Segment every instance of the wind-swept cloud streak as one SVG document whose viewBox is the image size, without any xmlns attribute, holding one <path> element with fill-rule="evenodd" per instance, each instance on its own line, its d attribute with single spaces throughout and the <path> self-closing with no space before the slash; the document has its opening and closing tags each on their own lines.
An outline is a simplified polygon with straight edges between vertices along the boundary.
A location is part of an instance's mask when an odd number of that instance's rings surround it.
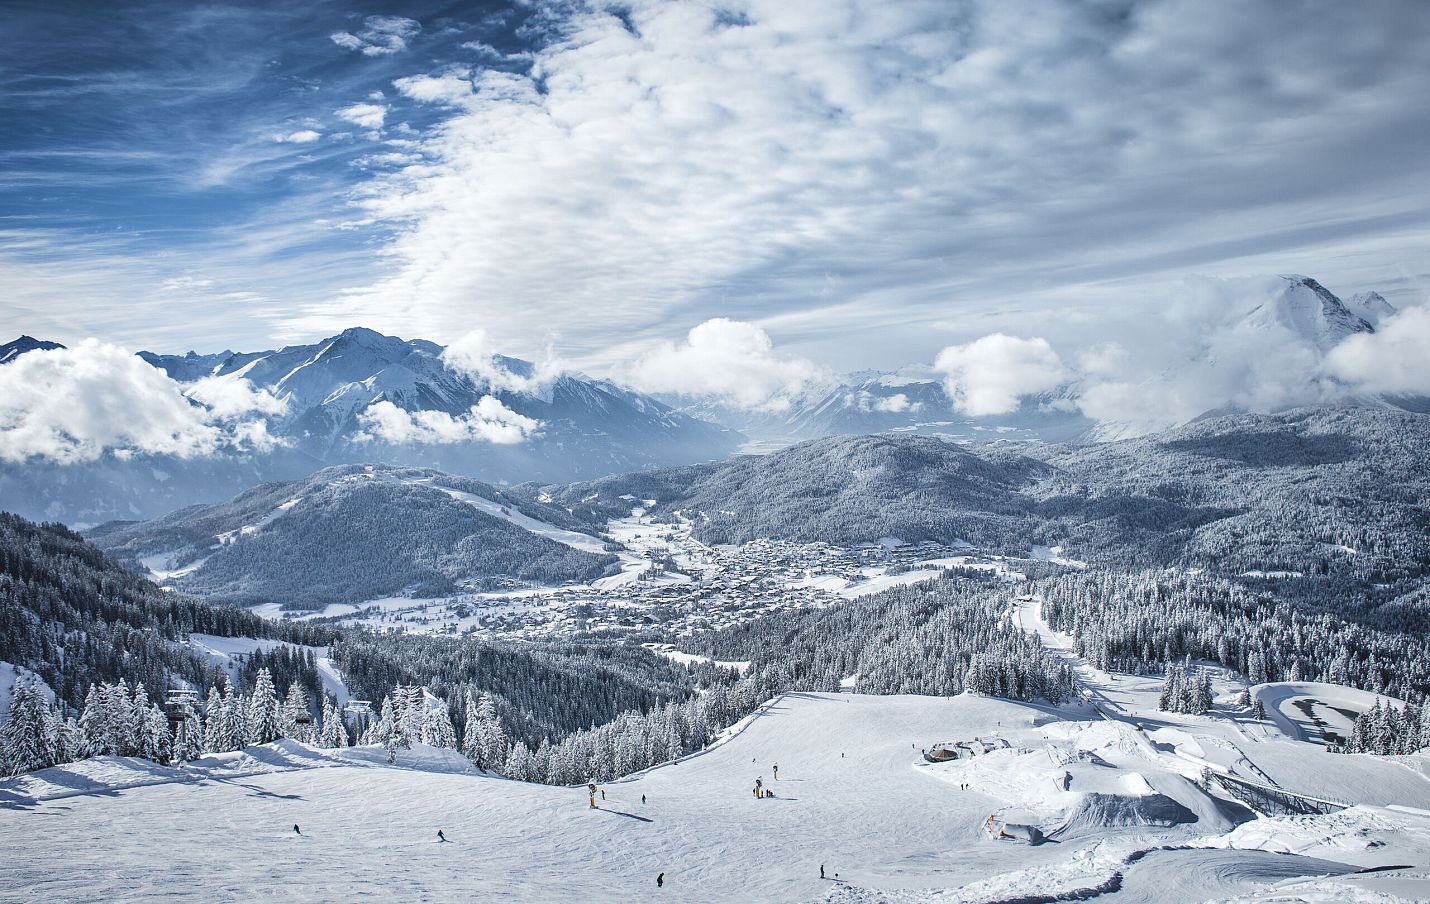
<svg viewBox="0 0 1430 904">
<path fill-rule="evenodd" d="M 385 251 L 393 274 L 298 317 L 305 330 L 351 318 L 401 321 L 440 338 L 480 319 L 507 348 L 554 326 L 584 364 L 670 332 L 670 321 L 781 319 L 786 335 L 818 334 L 827 358 L 860 354 L 855 336 L 878 326 L 934 352 L 926 325 L 1021 302 L 1047 311 L 1060 287 L 1209 268 L 1269 252 L 1333 245 L 1350 238 L 1430 229 L 1430 162 L 1416 149 L 1430 130 L 1423 112 L 1430 72 L 1429 21 L 1402 4 L 1356 9 L 1328 3 L 1294 18 L 1270 2 L 1218 6 L 1162 0 L 1119 5 L 1040 3 L 1035 13 L 999 2 L 791 3 L 750 0 L 717 5 L 680 1 L 632 3 L 619 14 L 600 5 L 576 5 L 525 71 L 483 69 L 478 58 L 395 81 L 401 99 L 441 112 L 445 121 L 418 141 L 421 159 L 362 185 L 356 199 L 371 221 L 398 229 Z M 837 335 L 820 332 L 835 314 L 847 323 Z"/>
</svg>

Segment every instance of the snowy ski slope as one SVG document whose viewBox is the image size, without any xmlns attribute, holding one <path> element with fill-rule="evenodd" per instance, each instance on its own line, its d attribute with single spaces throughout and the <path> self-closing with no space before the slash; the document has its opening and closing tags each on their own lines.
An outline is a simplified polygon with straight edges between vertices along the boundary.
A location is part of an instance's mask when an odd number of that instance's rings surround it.
<svg viewBox="0 0 1430 904">
<path fill-rule="evenodd" d="M 798 693 L 778 699 L 728 740 L 706 752 L 606 786 L 600 810 L 589 810 L 584 789 L 521 784 L 462 771 L 461 760 L 427 747 L 401 754 L 392 768 L 371 747 L 335 756 L 291 744 L 208 758 L 177 783 L 175 771 L 155 768 L 142 784 L 116 790 L 92 773 L 125 766 L 103 758 L 0 784 L 0 836 L 8 839 L 0 867 L 0 901 L 175 901 L 639 901 L 995 901 L 1087 889 L 1118 878 L 1123 891 L 1108 900 L 1191 900 L 1268 893 L 1289 883 L 1321 883 L 1343 898 L 1376 888 L 1410 899 L 1430 891 L 1430 814 L 1362 806 L 1315 820 L 1258 820 L 1226 834 L 1235 818 L 1177 775 L 1168 754 L 1125 742 L 1109 722 L 1069 722 L 1045 708 L 965 695 L 951 699 Z M 1079 796 L 1079 782 L 1138 808 L 1159 791 L 1177 796 L 1197 818 L 1189 822 L 1114 825 L 1103 797 Z M 1080 819 L 1051 843 L 1034 846 L 989 838 L 987 819 L 1019 811 L 1030 818 Z M 919 751 L 932 743 L 976 736 L 1005 738 L 1011 746 L 985 760 L 929 765 Z M 1069 799 L 1053 788 L 1061 754 L 1080 750 L 1097 757 L 1079 760 Z M 1354 876 L 1351 869 L 1412 863 L 1411 871 Z M 1410 805 L 1430 808 L 1430 782 L 1423 783 Z M 776 791 L 773 800 L 752 797 L 756 777 Z M 70 790 L 69 796 L 43 801 L 45 787 Z M 1404 767 L 1358 756 L 1387 770 Z"/>
</svg>

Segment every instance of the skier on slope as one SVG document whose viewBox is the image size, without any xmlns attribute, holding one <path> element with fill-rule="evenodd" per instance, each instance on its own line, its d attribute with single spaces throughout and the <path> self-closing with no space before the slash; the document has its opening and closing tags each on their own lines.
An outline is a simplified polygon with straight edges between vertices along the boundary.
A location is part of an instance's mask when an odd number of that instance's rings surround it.
<svg viewBox="0 0 1430 904">
<path fill-rule="evenodd" d="M 445 843 L 447 840 L 442 830 L 440 828 L 437 833 L 437 836 L 439 843 Z"/>
<path fill-rule="evenodd" d="M 664 877 L 664 873 L 662 872 L 657 875 L 656 883 L 658 888 L 663 888 Z"/>
<path fill-rule="evenodd" d="M 302 834 L 299 826 L 296 822 L 293 826 L 293 830 L 294 834 L 300 835 Z"/>
</svg>

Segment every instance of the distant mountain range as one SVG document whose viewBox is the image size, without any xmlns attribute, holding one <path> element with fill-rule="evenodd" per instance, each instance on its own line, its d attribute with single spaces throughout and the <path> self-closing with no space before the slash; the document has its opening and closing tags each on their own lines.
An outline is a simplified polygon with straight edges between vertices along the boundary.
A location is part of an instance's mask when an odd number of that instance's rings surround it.
<svg viewBox="0 0 1430 904">
<path fill-rule="evenodd" d="M 164 456 L 105 457 L 93 463 L 61 466 L 37 462 L 0 466 L 0 494 L 8 510 L 34 517 L 87 525 L 118 518 L 145 518 L 198 502 L 216 502 L 266 480 L 294 479 L 331 464 L 369 462 L 437 468 L 494 482 L 564 481 L 657 466 L 723 458 L 742 443 L 738 433 L 677 411 L 653 398 L 606 381 L 568 372 L 538 381 L 532 363 L 499 356 L 491 364 L 511 378 L 507 386 L 453 369 L 442 359 L 443 347 L 427 341 L 399 339 L 356 327 L 318 343 L 261 352 L 171 355 L 142 352 L 138 356 L 182 384 L 205 378 L 247 382 L 287 403 L 283 413 L 266 417 L 268 431 L 283 443 L 269 454 L 222 454 L 188 461 Z M 538 426 L 517 443 L 393 441 L 374 434 L 366 417 L 384 402 L 407 414 L 429 413 L 457 423 L 488 395 L 500 402 L 507 411 Z M 0 347 L 0 363 L 31 351 L 61 346 L 24 337 Z"/>
<path fill-rule="evenodd" d="M 283 412 L 262 416 L 278 446 L 262 454 L 225 451 L 204 458 L 110 454 L 90 463 L 60 465 L 37 461 L 0 465 L 0 495 L 7 509 L 29 517 L 91 525 L 115 519 L 145 519 L 195 503 L 216 503 L 265 481 L 298 479 L 330 465 L 374 462 L 439 470 L 496 483 L 565 483 L 648 469 L 722 460 L 738 449 L 769 451 L 811 438 L 886 433 L 935 435 L 974 444 L 1007 439 L 1062 443 L 1114 440 L 1140 432 L 1134 426 L 1090 420 L 1077 405 L 1084 386 L 1075 378 L 1050 391 L 1024 397 L 1015 412 L 975 418 L 957 411 L 940 374 L 928 366 L 852 374 L 807 387 L 783 411 L 744 411 L 707 401 L 683 406 L 577 373 L 540 374 L 530 362 L 496 355 L 481 374 L 451 367 L 442 346 L 422 340 L 404 340 L 355 327 L 320 342 L 257 352 L 169 355 L 141 352 L 138 356 L 179 383 L 244 381 L 282 401 Z M 1269 332 L 1277 342 L 1294 342 L 1315 362 L 1352 334 L 1369 333 L 1396 310 L 1377 293 L 1361 293 L 1344 302 L 1308 276 L 1285 276 L 1279 291 L 1251 310 L 1228 315 L 1241 333 Z M 459 433 L 455 438 L 425 425 L 461 426 L 483 403 L 522 424 L 521 442 L 493 442 Z M 1430 398 L 1344 396 L 1335 403 L 1430 413 Z M 25 336 L 0 347 L 0 367 L 28 353 L 61 346 Z M 1209 343 L 1189 348 L 1189 358 L 1168 365 L 1170 380 L 1176 368 L 1214 362 L 1219 350 Z M 374 430 L 376 413 L 397 418 L 404 431 Z M 1204 412 L 1203 418 L 1237 412 L 1231 402 Z"/>
<path fill-rule="evenodd" d="M 1083 387 L 1076 378 L 1053 390 L 1026 396 L 1016 410 L 1007 414 L 973 417 L 958 411 L 946 389 L 942 375 L 929 366 L 915 365 L 888 372 L 868 371 L 848 374 L 806 387 L 783 411 L 742 411 L 707 402 L 685 405 L 683 411 L 737 429 L 751 439 L 751 447 L 762 450 L 817 437 L 892 431 L 945 436 L 977 443 L 1000 439 L 1035 439 L 1050 443 L 1118 439 L 1131 434 L 1125 424 L 1096 422 L 1082 413 L 1075 401 Z M 1240 324 L 1253 332 L 1279 331 L 1282 339 L 1309 349 L 1314 360 L 1321 360 L 1333 347 L 1354 333 L 1374 333 L 1381 320 L 1397 310 L 1377 292 L 1358 293 L 1344 302 L 1315 280 L 1306 276 L 1288 275 L 1271 299 L 1240 314 Z M 1357 405 L 1430 412 L 1430 399 L 1378 397 L 1348 400 Z M 1191 357 L 1201 363 L 1216 356 L 1217 350 L 1207 346 Z M 1207 415 L 1231 413 L 1231 408 L 1213 408 Z"/>
</svg>

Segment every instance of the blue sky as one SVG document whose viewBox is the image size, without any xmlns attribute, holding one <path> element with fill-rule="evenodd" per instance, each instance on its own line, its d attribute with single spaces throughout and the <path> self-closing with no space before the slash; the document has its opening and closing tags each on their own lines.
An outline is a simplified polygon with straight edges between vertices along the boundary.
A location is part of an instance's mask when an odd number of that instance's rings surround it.
<svg viewBox="0 0 1430 904">
<path fill-rule="evenodd" d="M 555 354 L 590 371 L 616 373 L 717 317 L 748 325 L 723 332 L 719 349 L 796 373 L 931 362 L 942 348 L 996 332 L 1050 339 L 1065 359 L 1110 337 L 1132 344 L 1150 321 L 1164 322 L 1186 279 L 1308 272 L 1343 294 L 1376 287 L 1402 306 L 1422 299 L 1430 226 L 1430 11 L 1423 3 L 987 2 L 665 2 L 620 3 L 8 4 L 2 14 L 8 52 L 0 59 L 0 316 L 6 333 L 170 351 L 263 347 L 318 338 L 354 324 L 448 343 L 480 329 L 494 348 L 531 358 Z"/>
</svg>

